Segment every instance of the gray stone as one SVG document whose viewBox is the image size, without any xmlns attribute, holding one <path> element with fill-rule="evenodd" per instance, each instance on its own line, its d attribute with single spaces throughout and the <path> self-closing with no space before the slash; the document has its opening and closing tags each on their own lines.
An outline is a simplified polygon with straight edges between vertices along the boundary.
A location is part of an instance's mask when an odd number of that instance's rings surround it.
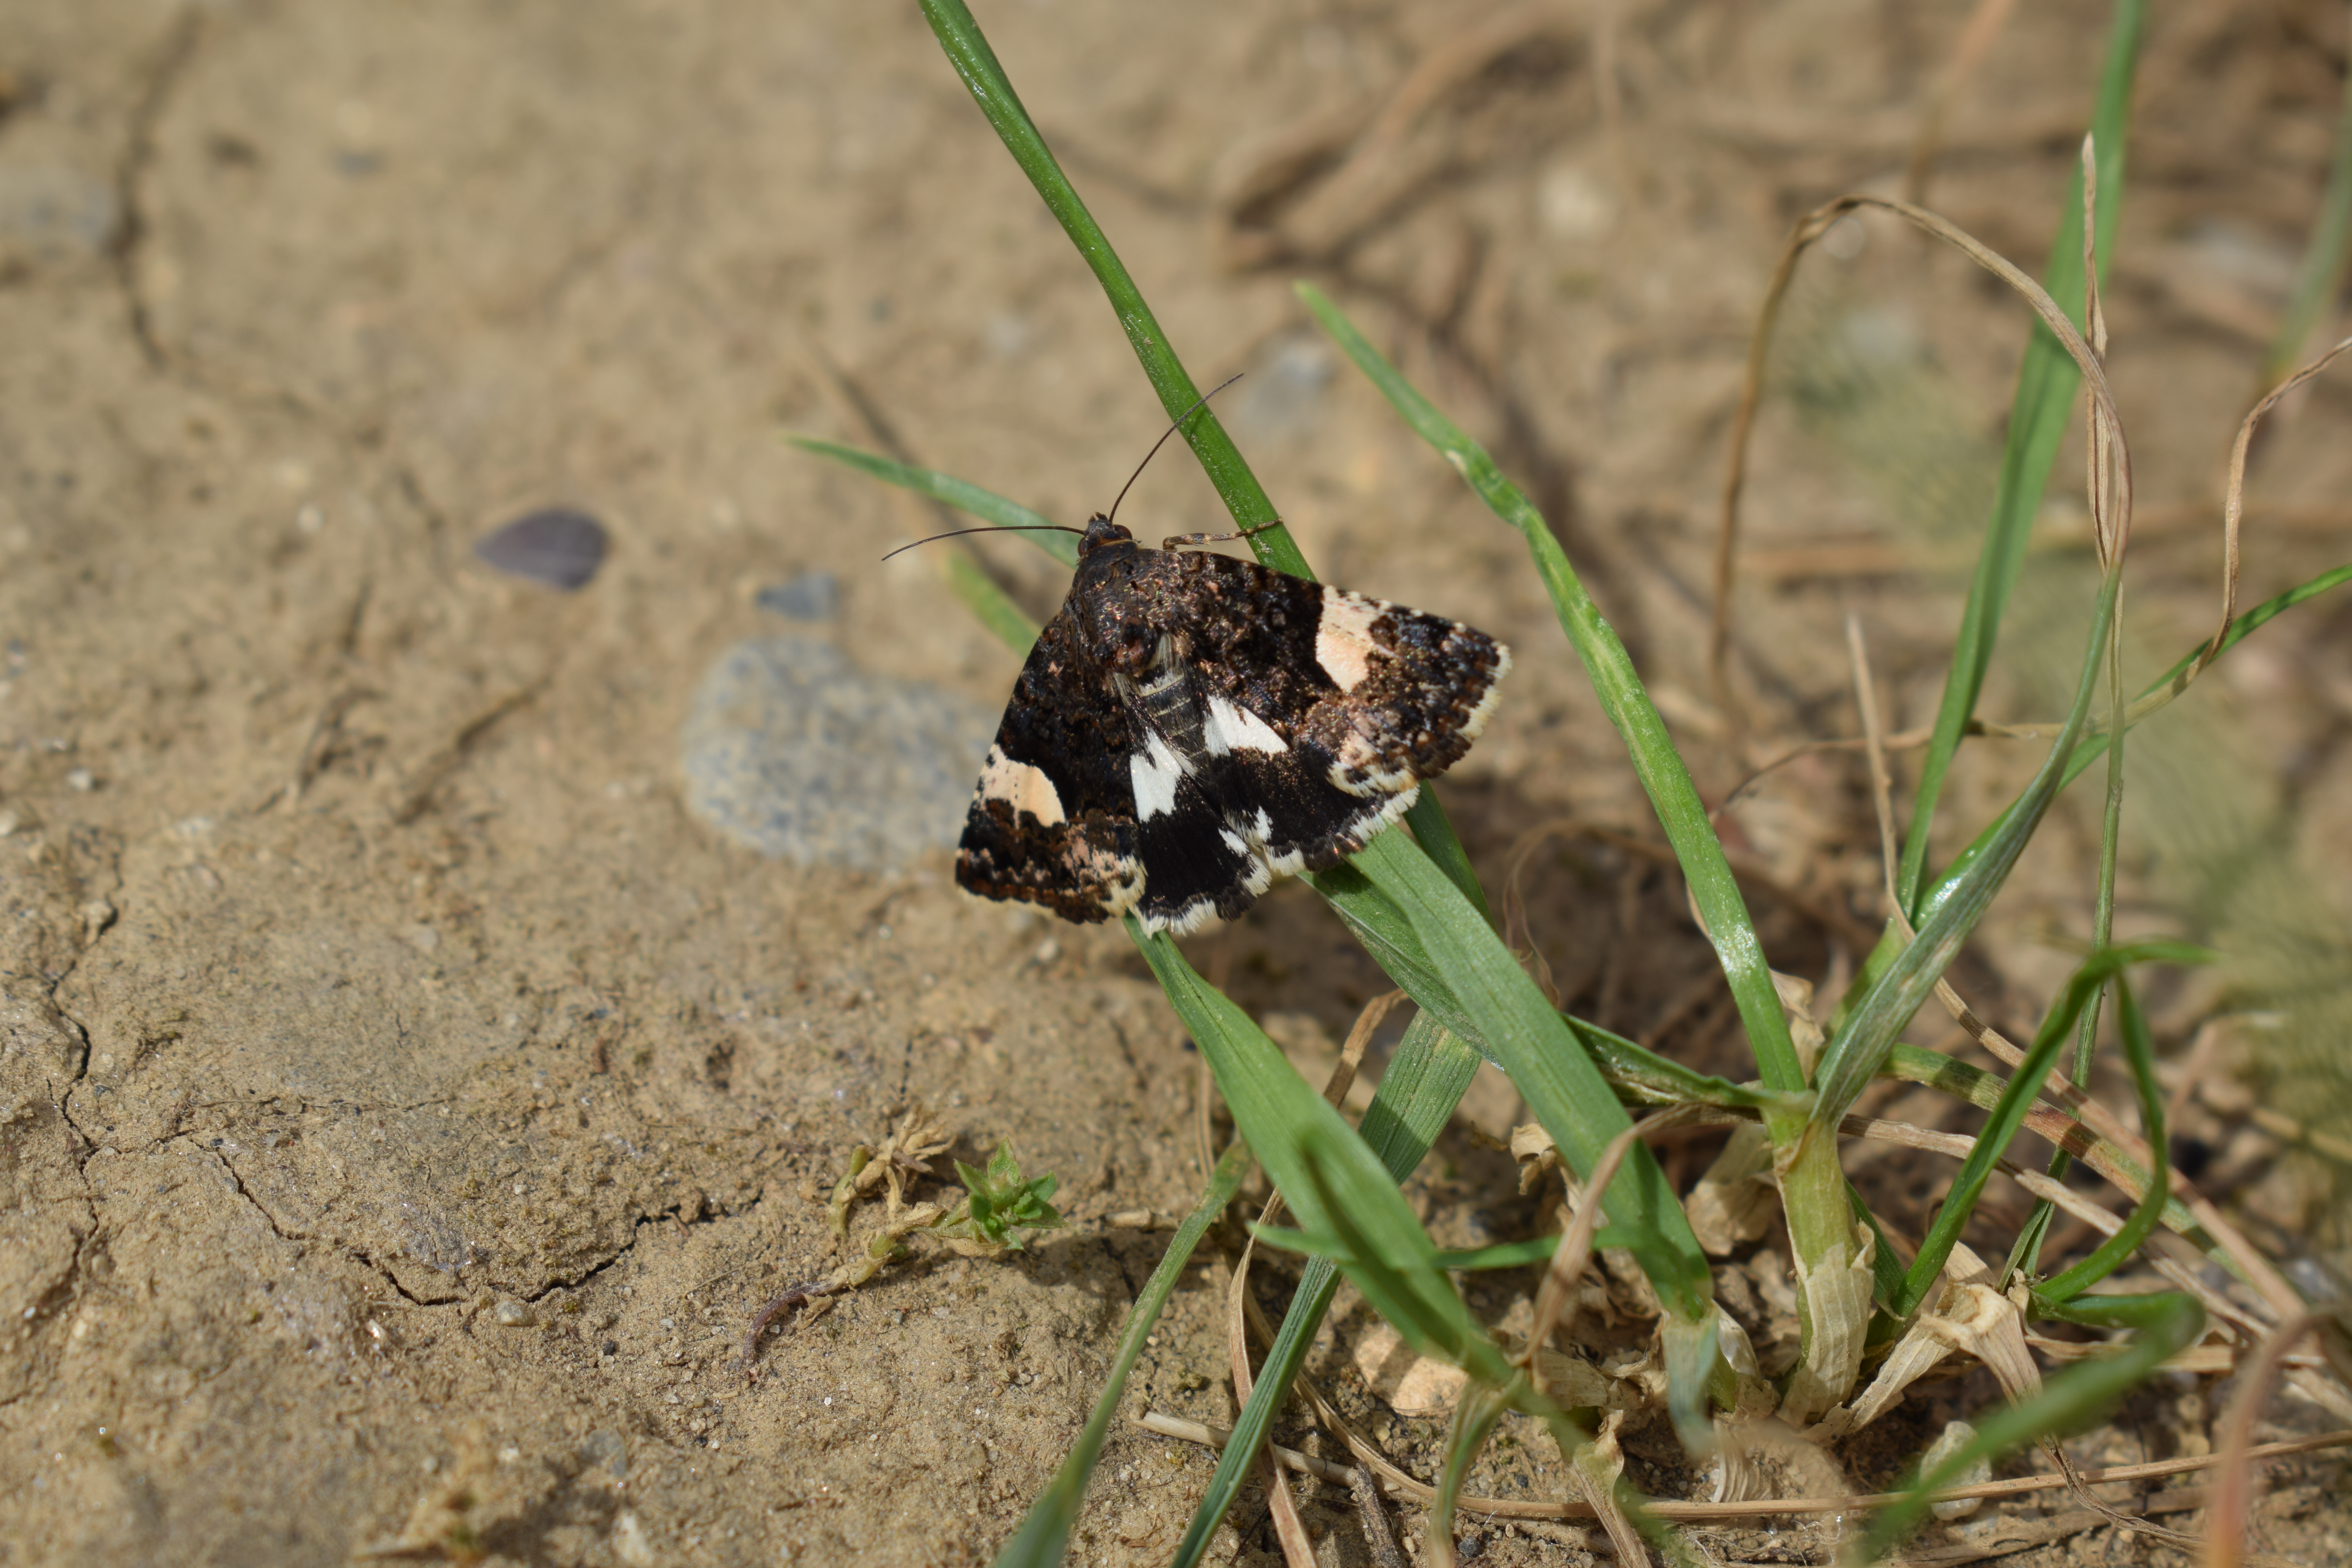
<svg viewBox="0 0 2352 1568">
<path fill-rule="evenodd" d="M 802 574 L 783 583 L 761 588 L 755 595 L 755 603 L 761 608 L 798 621 L 822 621 L 831 618 L 837 609 L 839 598 L 838 582 L 834 574 L 821 569 Z"/>
<path fill-rule="evenodd" d="M 72 169 L 52 164 L 0 163 L 0 241 L 17 243 L 46 258 L 57 258 L 72 254 L 101 254 L 114 243 L 120 228 L 121 208 L 110 184 Z"/>
<path fill-rule="evenodd" d="M 929 851 L 955 845 L 995 717 L 959 696 L 929 686 L 867 675 L 824 640 L 789 637 L 741 642 L 719 658 L 703 679 L 681 739 L 687 804 L 699 818 L 763 854 L 803 864 L 821 863 L 871 870 L 900 866 Z"/>
</svg>

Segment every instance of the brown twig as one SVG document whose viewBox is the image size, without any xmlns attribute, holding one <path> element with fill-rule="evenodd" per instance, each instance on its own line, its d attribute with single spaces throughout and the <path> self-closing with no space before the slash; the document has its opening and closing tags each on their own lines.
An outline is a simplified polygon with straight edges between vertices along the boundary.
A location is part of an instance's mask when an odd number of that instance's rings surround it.
<svg viewBox="0 0 2352 1568">
<path fill-rule="evenodd" d="M 1757 1500 L 1716 1503 L 1652 1500 L 1644 1507 L 1654 1517 L 1673 1521 L 1713 1521 L 1845 1513 L 1881 1508 L 1906 1500 L 1907 1493 L 1876 1493 L 1829 1498 Z M 1593 1511 L 1584 1503 L 1465 1495 L 1457 1500 L 1460 1511 L 1523 1520 L 1591 1519 Z M 2219 1454 L 2076 1471 L 2076 1479 L 2084 1485 L 2129 1483 L 2191 1473 L 2221 1464 Z M 2069 1478 L 2054 1472 L 1939 1489 L 1930 1495 L 1933 1500 L 2004 1498 L 2069 1488 Z M 1209 1447 L 1223 1447 L 1230 1431 L 1151 1411 L 1137 1423 L 1153 1433 Z M 2247 1450 L 2247 1459 L 2267 1459 L 2352 1446 L 2352 1427 L 2304 1438 L 2263 1445 Z M 1348 1468 L 1284 1448 L 1268 1447 L 1286 1468 L 1346 1484 Z M 1434 1499 L 1435 1489 L 1391 1468 L 1379 1471 L 1391 1493 L 1424 1504 Z M 2202 1494 L 2180 1500 L 2189 1508 L 2205 1505 Z M 2161 1493 L 2150 1502 L 2167 1500 Z"/>
</svg>

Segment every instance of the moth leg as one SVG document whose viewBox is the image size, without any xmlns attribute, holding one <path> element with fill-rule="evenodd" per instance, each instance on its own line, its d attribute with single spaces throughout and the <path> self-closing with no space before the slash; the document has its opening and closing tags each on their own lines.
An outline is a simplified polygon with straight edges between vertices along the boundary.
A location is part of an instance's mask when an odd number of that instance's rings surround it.
<svg viewBox="0 0 2352 1568">
<path fill-rule="evenodd" d="M 1242 541 L 1284 525 L 1279 518 L 1266 523 L 1227 533 L 1196 533 L 1165 538 L 1160 547 L 1164 550 L 1171 550 L 1182 545 L 1195 545 Z"/>
</svg>

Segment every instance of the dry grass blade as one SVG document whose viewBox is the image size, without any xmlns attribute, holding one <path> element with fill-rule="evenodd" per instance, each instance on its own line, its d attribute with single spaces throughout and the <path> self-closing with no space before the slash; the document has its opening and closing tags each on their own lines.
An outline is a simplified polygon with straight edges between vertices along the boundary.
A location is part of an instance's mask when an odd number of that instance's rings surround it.
<svg viewBox="0 0 2352 1568">
<path fill-rule="evenodd" d="M 2321 1325 L 2323 1315 L 2306 1311 L 2285 1323 L 2263 1342 L 2223 1420 L 2223 1440 L 2217 1457 L 2222 1471 L 2207 1522 L 2200 1560 L 2203 1568 L 2239 1568 L 2243 1561 L 2254 1478 L 2250 1461 L 2253 1424 L 2271 1393 L 2285 1354 L 2304 1335 Z"/>
<path fill-rule="evenodd" d="M 2031 1194 L 2090 1225 L 2103 1235 L 2115 1235 L 2126 1222 L 2089 1198 L 2042 1173 L 2001 1158 L 1994 1166 Z M 1841 1131 L 1845 1135 L 1889 1142 L 1965 1160 L 1974 1150 L 1979 1140 L 1969 1135 L 1929 1131 L 1911 1124 L 1849 1114 L 1841 1122 Z M 2261 1324 L 2200 1279 L 2196 1265 L 2167 1255 L 2149 1259 L 2157 1269 L 2199 1300 L 2210 1314 L 2257 1336 L 2263 1331 Z M 2115 1184 L 2136 1202 L 2139 1195 L 2119 1180 Z M 2027 1126 L 2046 1138 L 2051 1134 L 2029 1119 Z"/>
<path fill-rule="evenodd" d="M 2233 443 L 2223 507 L 2222 607 L 2217 628 L 2194 659 L 2158 690 L 2146 694 L 2123 710 L 2125 725 L 2135 724 L 2174 700 L 2218 658 L 2235 622 L 2237 592 L 2241 576 L 2241 532 L 2246 511 L 2243 496 L 2245 471 L 2250 449 L 2261 421 L 2286 397 L 2315 377 L 2352 346 L 2352 337 L 2341 341 L 2273 388 L 2245 416 Z M 2017 738 L 2046 738 L 2058 732 L 2060 725 L 2042 722 L 2020 724 L 1986 724 L 1985 732 Z M 2341 519 L 2331 512 L 2319 514 L 2316 521 L 2326 527 L 2340 525 Z"/>
<path fill-rule="evenodd" d="M 1271 1520 L 1288 1568 L 1315 1568 L 1314 1550 L 1280 1465 L 1269 1455 L 1260 1456 L 1258 1466 Z M 1255 1247 L 1255 1238 L 1244 1247 L 1228 1291 L 1228 1348 L 1236 1408 L 1246 1405 L 1255 1385 L 1250 1360 L 1248 1323 L 1249 1310 L 1255 1307 L 1247 1288 L 1248 1270 Z M 1278 1192 L 1265 1205 L 1262 1223 L 1271 1221 L 1282 1205 Z"/>
<path fill-rule="evenodd" d="M 2128 506 L 2121 511 L 2112 541 L 2101 520 L 2117 516 L 2112 487 L 2121 446 L 2112 405 L 2094 397 L 2086 402 L 2086 482 L 2102 568 L 2111 567 L 2126 544 L 2130 518 Z M 2085 339 L 2093 355 L 2103 362 L 2109 344 L 2095 256 L 2096 231 L 2097 170 L 2095 138 L 2086 134 L 2081 145 L 2083 274 L 2084 291 Z"/>
<path fill-rule="evenodd" d="M 1550 1263 L 1539 1293 L 1527 1342 L 1514 1360 L 1526 1371 L 1538 1394 L 1550 1397 L 1549 1381 L 1539 1354 L 1556 1331 L 1565 1331 L 1574 1320 L 1565 1313 L 1575 1299 L 1575 1285 L 1591 1258 L 1592 1237 L 1605 1215 L 1596 1194 L 1604 1193 L 1636 1141 L 1703 1120 L 1712 1108 L 1685 1106 L 1669 1108 L 1643 1120 L 1611 1140 L 1584 1185 L 1585 1200 L 1577 1205 Z"/>
<path fill-rule="evenodd" d="M 2064 312 L 2041 286 L 2009 261 L 1935 213 L 1904 201 L 1849 194 L 1815 208 L 1798 223 L 1770 278 L 1747 358 L 1720 504 L 1713 576 L 1708 667 L 1714 700 L 1726 717 L 1735 718 L 1740 710 L 1730 694 L 1727 666 L 1732 593 L 1736 583 L 1739 505 L 1745 481 L 1748 448 L 1763 389 L 1765 362 L 1798 259 L 1839 219 L 1860 209 L 1885 210 L 1947 244 L 2009 285 L 2042 321 L 2079 367 L 2095 409 L 2095 428 L 2105 436 L 2112 451 L 2111 488 L 2095 487 L 2090 498 L 2102 561 L 2114 560 L 2127 534 L 2133 491 L 2131 468 L 2104 366 Z"/>
<path fill-rule="evenodd" d="M 2233 443 L 2224 507 L 2223 602 L 2221 621 L 2212 638 L 2195 662 L 2166 689 L 2166 700 L 2179 693 L 2219 654 L 2234 619 L 2236 595 L 2240 573 L 2240 531 L 2242 519 L 2245 468 L 2252 438 L 2260 421 L 2286 396 L 2315 377 L 2352 345 L 2352 338 L 2345 338 L 2266 394 L 2247 415 Z"/>
<path fill-rule="evenodd" d="M 1605 1415 L 1596 1439 L 1577 1451 L 1570 1465 L 1575 1482 L 1603 1528 L 1620 1563 L 1629 1564 L 1644 1563 L 1648 1556 L 1638 1531 L 1617 1499 L 1616 1489 L 1625 1465 L 1619 1436 L 1626 1413 L 1612 1410 Z"/>
<path fill-rule="evenodd" d="M 1858 617 L 1849 613 L 1845 623 L 1850 658 L 1871 782 L 1874 808 L 1880 832 L 1885 905 L 1892 918 L 1903 918 L 1896 881 L 1900 852 L 1876 691 Z"/>
<path fill-rule="evenodd" d="M 2217 1207 L 2176 1170 L 2168 1177 L 2175 1195 L 2222 1248 L 2278 1319 L 2301 1311 L 2302 1297 L 2278 1270 Z M 2045 1084 L 2088 1130 L 2146 1169 L 2153 1168 L 2153 1156 L 2145 1141 L 2126 1127 L 2108 1108 L 2063 1078 L 2054 1078 Z M 1955 1021 L 1981 1047 L 2013 1068 L 2024 1060 L 2024 1051 L 1982 1021 L 1948 984 L 1939 984 L 1937 994 Z M 2086 1160 L 2105 1177 L 2130 1192 L 2131 1183 L 2095 1152 L 2062 1142 L 2069 1153 Z M 2040 1105 L 2028 1116 L 2027 1126 L 2048 1139 L 2063 1128 L 2043 1129 L 2065 1119 Z M 2232 1318 L 2243 1315 L 2232 1308 Z"/>
</svg>

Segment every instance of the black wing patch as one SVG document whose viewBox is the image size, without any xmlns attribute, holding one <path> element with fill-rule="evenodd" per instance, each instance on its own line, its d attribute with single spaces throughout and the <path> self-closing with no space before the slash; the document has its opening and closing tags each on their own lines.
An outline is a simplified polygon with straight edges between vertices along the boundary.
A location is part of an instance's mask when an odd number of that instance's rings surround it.
<svg viewBox="0 0 2352 1568">
<path fill-rule="evenodd" d="M 1082 922 L 1135 911 L 1148 929 L 1188 932 L 1211 918 L 1239 915 L 1278 877 L 1334 866 L 1410 808 L 1422 780 L 1440 773 L 1465 753 L 1491 714 L 1509 651 L 1474 628 L 1219 555 L 1136 550 L 1118 529 L 1116 568 L 1090 572 L 1084 557 L 1071 596 L 1024 663 L 971 807 L 956 872 L 961 886 L 987 897 L 1031 901 Z"/>
<path fill-rule="evenodd" d="M 1044 627 L 1018 679 L 970 808 L 956 869 L 958 885 L 984 897 L 1036 903 L 1073 921 L 1092 922 L 1123 915 L 1145 899 L 1147 853 L 1163 862 L 1163 881 L 1171 890 L 1190 883 L 1209 890 L 1240 874 L 1241 864 L 1213 839 L 1205 857 L 1137 821 L 1131 757 L 1138 744 L 1128 708 L 1094 689 L 1099 674 L 1087 658 L 1068 605 Z"/>
<path fill-rule="evenodd" d="M 1465 753 L 1492 714 L 1509 651 L 1472 627 L 1223 556 L 1150 552 L 1145 571 L 1171 579 L 1158 601 L 1208 607 L 1172 628 L 1172 647 L 1190 668 L 1203 714 L 1203 736 L 1232 826 L 1276 876 L 1328 868 L 1411 807 L 1422 779 L 1437 776 Z"/>
</svg>

